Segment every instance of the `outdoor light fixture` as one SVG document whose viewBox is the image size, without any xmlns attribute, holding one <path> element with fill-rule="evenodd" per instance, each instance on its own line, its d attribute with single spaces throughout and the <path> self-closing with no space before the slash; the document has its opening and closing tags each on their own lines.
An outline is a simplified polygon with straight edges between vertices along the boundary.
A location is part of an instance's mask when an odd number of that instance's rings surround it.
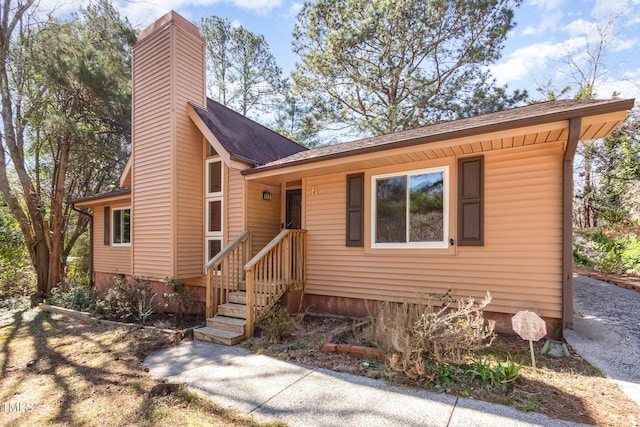
<svg viewBox="0 0 640 427">
<path fill-rule="evenodd" d="M 272 200 L 272 193 L 268 191 L 263 191 L 262 196 L 263 200 L 270 201 Z"/>
</svg>

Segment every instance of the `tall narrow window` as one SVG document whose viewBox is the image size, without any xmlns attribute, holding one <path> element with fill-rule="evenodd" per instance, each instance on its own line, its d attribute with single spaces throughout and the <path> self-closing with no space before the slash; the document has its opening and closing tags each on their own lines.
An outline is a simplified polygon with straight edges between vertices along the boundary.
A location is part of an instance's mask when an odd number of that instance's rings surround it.
<svg viewBox="0 0 640 427">
<path fill-rule="evenodd" d="M 205 170 L 206 174 L 205 197 L 206 205 L 205 228 L 205 256 L 207 262 L 222 250 L 224 233 L 224 166 L 222 160 L 218 157 L 213 157 L 206 160 Z M 215 154 L 215 151 L 210 150 L 208 154 Z"/>
<path fill-rule="evenodd" d="M 131 241 L 131 208 L 118 208 L 113 210 L 113 236 L 112 241 L 114 245 L 130 245 Z"/>
<path fill-rule="evenodd" d="M 443 248 L 448 246 L 448 167 L 414 171 L 398 174 L 372 176 L 372 247 L 399 247 Z"/>
</svg>

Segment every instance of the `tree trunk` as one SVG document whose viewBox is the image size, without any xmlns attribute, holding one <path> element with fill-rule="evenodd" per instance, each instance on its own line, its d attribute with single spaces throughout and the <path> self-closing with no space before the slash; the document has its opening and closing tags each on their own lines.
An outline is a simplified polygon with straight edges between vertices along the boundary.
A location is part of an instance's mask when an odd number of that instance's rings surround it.
<svg viewBox="0 0 640 427">
<path fill-rule="evenodd" d="M 35 305 L 40 302 L 44 301 L 48 293 L 49 272 L 50 254 L 48 245 L 44 238 L 38 240 L 35 244 L 30 247 L 30 252 L 32 255 L 32 262 L 36 272 L 37 282 L 37 286 L 36 293 L 31 298 L 32 305 Z"/>
<path fill-rule="evenodd" d="M 59 285 L 62 279 L 61 261 L 64 244 L 64 224 L 63 217 L 65 181 L 68 167 L 70 148 L 70 138 L 67 136 L 61 138 L 59 157 L 54 184 L 54 192 L 51 203 L 51 220 L 52 230 L 50 246 L 49 273 L 47 288 L 47 293 L 55 287 Z"/>
</svg>

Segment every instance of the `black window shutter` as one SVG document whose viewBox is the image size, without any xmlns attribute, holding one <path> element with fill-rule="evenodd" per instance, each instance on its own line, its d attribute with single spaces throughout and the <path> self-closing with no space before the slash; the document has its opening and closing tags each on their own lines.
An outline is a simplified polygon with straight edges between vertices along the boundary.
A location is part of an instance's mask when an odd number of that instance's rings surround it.
<svg viewBox="0 0 640 427">
<path fill-rule="evenodd" d="M 458 160 L 458 246 L 484 246 L 484 156 L 462 158 Z"/>
<path fill-rule="evenodd" d="M 347 192 L 346 215 L 346 246 L 359 247 L 364 246 L 364 173 L 347 175 Z"/>
<path fill-rule="evenodd" d="M 104 245 L 109 245 L 110 243 L 110 207 L 104 207 Z"/>
</svg>

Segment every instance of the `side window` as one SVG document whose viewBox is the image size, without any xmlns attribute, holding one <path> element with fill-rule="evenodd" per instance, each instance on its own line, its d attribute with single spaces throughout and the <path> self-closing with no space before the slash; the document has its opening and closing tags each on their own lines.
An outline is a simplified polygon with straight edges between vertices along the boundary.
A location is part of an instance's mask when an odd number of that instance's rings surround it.
<svg viewBox="0 0 640 427">
<path fill-rule="evenodd" d="M 449 190 L 448 167 L 441 167 L 394 174 L 372 176 L 372 214 L 371 235 L 372 247 L 407 248 L 448 248 L 448 228 L 448 206 Z"/>
<path fill-rule="evenodd" d="M 130 245 L 131 241 L 131 208 L 118 208 L 113 210 L 113 222 L 112 220 L 113 230 L 112 241 L 113 245 Z"/>
</svg>

